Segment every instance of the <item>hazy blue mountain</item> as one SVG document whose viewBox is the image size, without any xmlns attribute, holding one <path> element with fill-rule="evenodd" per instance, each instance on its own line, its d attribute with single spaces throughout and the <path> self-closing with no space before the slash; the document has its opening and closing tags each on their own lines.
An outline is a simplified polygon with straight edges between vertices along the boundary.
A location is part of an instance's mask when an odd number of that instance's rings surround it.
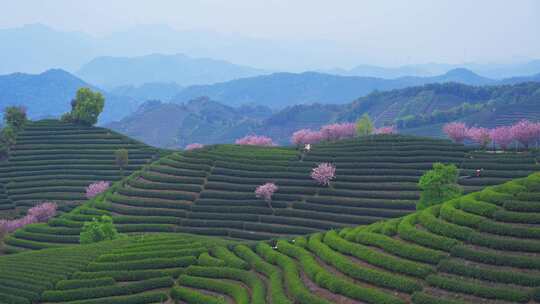
<svg viewBox="0 0 540 304">
<path fill-rule="evenodd" d="M 424 77 L 442 74 L 454 69 L 468 69 L 481 76 L 492 79 L 498 79 L 511 78 L 526 75 L 532 75 L 540 73 L 540 60 L 533 60 L 524 62 L 503 64 L 480 64 L 474 63 L 456 64 L 434 63 L 405 65 L 396 67 L 382 67 L 370 65 L 359 65 L 350 69 L 333 69 L 321 70 L 321 72 L 345 76 L 357 76 L 374 77 L 390 79 L 408 76 L 413 76 Z"/>
<path fill-rule="evenodd" d="M 456 82 L 474 85 L 481 85 L 495 83 L 495 81 L 479 76 L 465 69 L 456 69 L 439 76 L 427 77 L 405 77 L 394 79 L 384 79 L 371 77 L 341 76 L 311 72 L 297 74 L 293 73 L 276 73 L 268 75 L 246 78 L 210 85 L 200 85 L 187 87 L 174 97 L 172 101 L 183 102 L 202 96 L 207 96 L 215 100 L 231 106 L 236 106 L 246 103 L 250 103 L 270 106 L 278 109 L 293 105 L 310 103 L 335 104 L 346 103 L 377 90 L 382 91 L 420 85 L 430 83 Z"/>
<path fill-rule="evenodd" d="M 458 65 L 441 63 L 413 64 L 392 68 L 363 65 L 358 50 L 329 41 L 305 41 L 301 40 L 281 41 L 248 38 L 232 34 L 224 34 L 207 31 L 179 31 L 163 25 L 139 25 L 126 30 L 99 37 L 93 36 L 78 32 L 62 32 L 40 24 L 35 24 L 16 28 L 0 29 L 0 40 L 2 44 L 0 55 L 2 62 L 0 66 L 0 74 L 18 72 L 37 73 L 52 68 L 61 68 L 71 72 L 77 71 L 80 67 L 94 58 L 102 56 L 127 57 L 142 56 L 155 53 L 170 54 L 181 53 L 193 57 L 217 58 L 238 64 L 276 71 L 288 71 L 299 72 L 313 69 L 326 73 L 348 76 L 360 76 L 384 78 L 393 78 L 405 76 L 430 76 L 442 74 L 456 68 L 467 68 L 478 74 L 488 78 L 499 79 L 540 73 L 540 60 L 506 64 L 483 64 L 467 63 Z M 358 66 L 351 69 L 327 69 L 332 66 L 349 67 Z"/>
<path fill-rule="evenodd" d="M 227 81 L 235 79 L 259 75 L 268 73 L 264 71 L 245 66 L 236 65 L 225 61 L 206 58 L 192 58 L 181 54 L 171 55 L 154 54 L 138 57 L 98 57 L 83 66 L 76 74 L 86 81 L 107 88 L 129 85 L 138 86 L 148 83 L 165 82 L 173 82 L 183 86 L 198 84 L 208 84 Z"/>
<path fill-rule="evenodd" d="M 432 76 L 439 73 L 433 73 L 430 71 L 419 66 L 380 67 L 381 66 L 367 65 L 359 65 L 349 69 L 336 68 L 334 69 L 320 70 L 320 72 L 330 74 L 345 76 L 353 76 L 374 77 L 378 78 L 391 79 L 408 76 L 412 76 L 423 77 Z M 444 70 L 443 73 L 448 70 Z"/>
<path fill-rule="evenodd" d="M 523 76 L 513 77 L 501 80 L 500 83 L 505 84 L 513 84 L 525 82 L 540 82 L 540 73 L 537 74 L 529 76 Z"/>
<path fill-rule="evenodd" d="M 133 99 L 108 93 L 85 82 L 64 70 L 54 69 L 38 74 L 31 74 L 17 73 L 5 75 L 0 75 L 0 109 L 12 105 L 22 105 L 26 107 L 30 118 L 58 117 L 71 109 L 70 103 L 79 88 L 84 87 L 89 87 L 103 93 L 106 99 L 106 103 L 104 111 L 100 117 L 100 123 L 108 122 L 112 120 L 117 120 L 132 113 L 136 108 L 137 104 Z"/>
<path fill-rule="evenodd" d="M 115 87 L 108 90 L 112 94 L 129 97 L 141 102 L 154 99 L 165 101 L 169 100 L 181 91 L 183 87 L 173 82 L 166 83 L 162 82 L 155 82 L 151 83 L 145 83 L 139 86 L 135 86 L 131 85 Z"/>
</svg>

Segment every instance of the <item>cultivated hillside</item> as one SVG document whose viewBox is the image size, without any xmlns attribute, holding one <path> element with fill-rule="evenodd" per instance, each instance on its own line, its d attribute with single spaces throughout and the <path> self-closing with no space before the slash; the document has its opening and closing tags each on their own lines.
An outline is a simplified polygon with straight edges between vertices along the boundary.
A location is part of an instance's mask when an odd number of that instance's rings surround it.
<svg viewBox="0 0 540 304">
<path fill-rule="evenodd" d="M 85 199 L 85 188 L 91 183 L 99 180 L 114 181 L 121 179 L 119 168 L 115 164 L 114 151 L 121 148 L 129 149 L 129 164 L 126 168 L 126 175 L 139 169 L 159 155 L 157 150 L 110 130 L 96 127 L 87 127 L 64 123 L 54 120 L 43 120 L 35 122 L 31 122 L 18 134 L 16 144 L 10 153 L 8 159 L 0 162 L 0 197 L 5 198 L 0 201 L 0 214 L 11 214 L 15 211 L 21 211 L 42 201 L 53 201 L 58 203 L 61 210 L 66 211 Z"/>
<path fill-rule="evenodd" d="M 357 303 L 391 304 L 540 303 L 540 210 L 538 206 L 540 195 L 540 175 L 535 174 L 528 177 L 485 189 L 406 216 L 369 225 L 328 231 L 279 241 L 225 245 L 212 239 L 163 235 L 133 237 L 90 245 L 50 249 L 0 257 L 1 302 L 11 303 L 45 302 L 50 303 L 162 303 L 171 299 L 184 303 L 300 303 L 304 304 Z"/>
<path fill-rule="evenodd" d="M 478 190 L 485 186 L 498 184 L 513 178 L 525 176 L 540 169 L 533 153 L 509 153 L 499 154 L 470 151 L 463 146 L 440 140 L 393 135 L 381 136 L 317 145 L 310 153 L 303 155 L 292 147 L 274 147 L 270 148 L 228 145 L 211 146 L 205 149 L 169 155 L 135 173 L 108 193 L 103 199 L 52 220 L 49 225 L 36 230 L 24 228 L 6 239 L 8 251 L 13 252 L 78 242 L 78 234 L 84 222 L 90 220 L 98 214 L 111 214 L 120 231 L 133 233 L 154 232 L 182 232 L 249 240 L 270 239 L 283 236 L 300 235 L 341 227 L 368 224 L 385 219 L 399 217 L 414 212 L 419 193 L 417 183 L 420 176 L 436 162 L 454 163 L 462 169 L 460 181 L 467 192 Z M 322 161 L 336 164 L 336 179 L 330 188 L 317 185 L 310 177 L 310 170 Z M 264 201 L 255 197 L 255 187 L 269 181 L 275 182 L 279 187 L 270 206 Z M 484 168 L 481 177 L 469 178 L 480 168 Z M 67 235 L 57 235 L 58 230 Z"/>
</svg>

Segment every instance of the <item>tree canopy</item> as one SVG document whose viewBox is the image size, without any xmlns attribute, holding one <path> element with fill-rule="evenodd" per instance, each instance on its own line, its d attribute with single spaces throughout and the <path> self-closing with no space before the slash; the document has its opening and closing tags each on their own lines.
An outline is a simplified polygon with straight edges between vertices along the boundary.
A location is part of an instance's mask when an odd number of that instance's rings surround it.
<svg viewBox="0 0 540 304">
<path fill-rule="evenodd" d="M 79 123 L 87 125 L 94 125 L 98 120 L 99 115 L 103 111 L 105 103 L 103 95 L 99 92 L 95 92 L 88 88 L 80 88 L 76 94 L 76 98 L 72 102 L 72 112 L 68 115 L 64 115 L 63 118 L 65 120 L 70 120 L 76 123 Z"/>
<path fill-rule="evenodd" d="M 421 190 L 422 190 L 419 201 L 417 205 L 417 210 L 421 210 L 433 205 L 439 204 L 443 202 L 460 196 L 463 192 L 462 188 L 457 184 L 459 176 L 459 169 L 453 164 L 446 165 L 441 163 L 433 163 L 433 169 L 428 171 L 421 176 L 418 184 Z"/>
<path fill-rule="evenodd" d="M 358 136 L 366 136 L 372 134 L 374 129 L 374 126 L 368 114 L 364 113 L 361 117 L 356 123 L 356 129 Z"/>
</svg>

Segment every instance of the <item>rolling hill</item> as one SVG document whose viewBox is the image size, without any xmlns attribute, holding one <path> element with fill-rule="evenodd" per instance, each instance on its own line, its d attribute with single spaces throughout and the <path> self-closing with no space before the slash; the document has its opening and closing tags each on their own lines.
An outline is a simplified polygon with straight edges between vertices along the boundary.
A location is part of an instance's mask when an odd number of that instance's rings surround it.
<svg viewBox="0 0 540 304">
<path fill-rule="evenodd" d="M 84 222 L 100 214 L 111 214 L 120 231 L 132 233 L 159 232 L 178 232 L 217 236 L 235 239 L 256 240 L 307 234 L 334 228 L 366 224 L 406 215 L 414 211 L 419 194 L 417 187 L 418 178 L 437 161 L 453 163 L 460 167 L 462 176 L 460 182 L 468 192 L 530 174 L 540 168 L 536 161 L 537 154 L 510 153 L 500 154 L 480 152 L 442 140 L 394 135 L 382 136 L 316 145 L 308 155 L 302 155 L 292 147 L 261 148 L 232 145 L 219 145 L 183 153 L 173 153 L 135 172 L 101 199 L 50 221 L 50 226 L 38 230 L 22 229 L 6 239 L 8 252 L 43 248 L 78 242 L 78 234 Z M 337 166 L 336 179 L 330 188 L 318 186 L 310 177 L 310 170 L 320 162 L 332 162 Z M 279 188 L 270 207 L 254 195 L 255 187 L 267 181 L 274 181 Z M 484 169 L 481 178 L 469 178 L 479 167 Z M 64 231 L 66 236 L 58 236 L 56 231 Z"/>
<path fill-rule="evenodd" d="M 114 161 L 114 151 L 123 148 L 127 149 L 129 153 L 129 164 L 126 168 L 126 172 L 130 173 L 141 168 L 159 154 L 158 150 L 107 129 L 96 127 L 85 127 L 52 120 L 43 120 L 29 123 L 17 136 L 17 142 L 7 160 L 0 162 L 0 197 L 4 198 L 0 203 L 0 215 L 4 215 L 22 211 L 42 201 L 53 201 L 58 203 L 61 211 L 68 211 L 85 199 L 85 187 L 91 183 L 99 180 L 116 181 L 121 178 L 119 170 Z"/>
<path fill-rule="evenodd" d="M 221 142 L 231 142 L 253 129 L 258 125 L 261 120 L 270 116 L 272 112 L 269 108 L 262 106 L 246 106 L 233 108 L 203 97 L 191 101 L 184 104 L 164 103 L 157 101 L 150 101 L 145 103 L 133 114 L 117 122 L 110 123 L 105 126 L 153 146 L 169 148 L 179 148 L 194 142 L 205 144 L 211 144 Z"/>
<path fill-rule="evenodd" d="M 136 236 L 96 244 L 35 251 L 0 257 L 0 302 L 28 304 L 36 301 L 50 303 L 161 303 L 173 300 L 182 303 L 291 303 L 313 304 L 350 303 L 399 304 L 540 303 L 539 222 L 540 175 L 535 174 L 498 186 L 490 187 L 409 215 L 368 225 L 327 231 L 293 238 L 253 243 L 228 243 L 217 239 L 170 235 Z M 33 229 L 44 229 L 44 225 L 34 225 Z"/>
</svg>

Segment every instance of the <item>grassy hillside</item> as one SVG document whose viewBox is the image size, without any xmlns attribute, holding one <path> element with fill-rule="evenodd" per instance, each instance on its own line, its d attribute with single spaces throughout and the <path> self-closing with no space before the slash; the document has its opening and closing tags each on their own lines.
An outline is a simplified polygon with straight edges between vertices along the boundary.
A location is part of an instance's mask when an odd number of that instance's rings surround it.
<svg viewBox="0 0 540 304">
<path fill-rule="evenodd" d="M 88 246 L 72 246 L 62 250 L 50 249 L 0 257 L 0 303 L 30 303 L 28 299 L 49 303 L 162 303 L 170 298 L 185 303 L 292 303 L 312 304 L 347 303 L 404 303 L 427 304 L 498 303 L 540 303 L 540 174 L 534 175 L 498 186 L 494 186 L 410 215 L 365 226 L 335 230 L 271 242 L 228 244 L 213 243 L 213 239 L 186 237 L 179 238 L 169 235 L 139 236 Z M 63 266 L 51 267 L 60 259 L 67 261 Z"/>
<path fill-rule="evenodd" d="M 23 211 L 28 207 L 45 200 L 57 202 L 61 211 L 67 211 L 85 199 L 85 187 L 89 184 L 98 180 L 115 181 L 121 178 L 119 169 L 114 162 L 114 151 L 121 148 L 129 149 L 129 164 L 126 170 L 127 174 L 139 169 L 159 155 L 157 150 L 114 132 L 106 129 L 95 127 L 86 127 L 63 123 L 53 120 L 43 120 L 36 122 L 31 122 L 17 135 L 17 142 L 6 161 L 0 163 L 0 215 L 6 215 L 15 211 Z"/>
<path fill-rule="evenodd" d="M 226 145 L 219 145 L 189 152 L 172 154 L 153 163 L 115 187 L 101 199 L 51 221 L 49 226 L 34 226 L 18 231 L 6 240 L 8 251 L 14 252 L 26 249 L 38 249 L 78 242 L 78 235 L 83 223 L 100 214 L 111 214 L 120 232 L 140 233 L 145 232 L 180 232 L 219 236 L 237 239 L 258 240 L 311 233 L 341 227 L 368 224 L 385 219 L 403 216 L 414 211 L 419 192 L 416 185 L 420 176 L 436 161 L 454 163 L 462 169 L 460 182 L 468 193 L 489 185 L 499 184 L 512 178 L 525 176 L 539 169 L 534 154 L 499 154 L 469 151 L 463 146 L 441 140 L 393 135 L 315 145 L 310 153 L 302 156 L 296 149 L 279 147 L 268 148 Z M 336 179 L 330 188 L 319 186 L 310 177 L 310 170 L 320 162 L 332 162 L 337 166 Z M 269 181 L 275 182 L 279 188 L 273 199 L 272 208 L 254 195 L 255 187 Z M 478 168 L 484 168 L 481 178 L 467 178 Z"/>
</svg>

